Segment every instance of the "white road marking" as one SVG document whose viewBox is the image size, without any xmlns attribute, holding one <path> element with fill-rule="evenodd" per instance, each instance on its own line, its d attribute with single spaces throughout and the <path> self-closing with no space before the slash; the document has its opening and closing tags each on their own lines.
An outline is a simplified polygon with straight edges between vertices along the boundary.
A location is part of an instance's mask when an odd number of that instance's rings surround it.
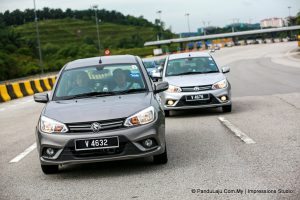
<svg viewBox="0 0 300 200">
<path fill-rule="evenodd" d="M 252 144 L 256 143 L 255 141 L 248 136 L 238 128 L 235 126 L 229 121 L 223 117 L 218 117 L 219 121 L 231 131 L 244 142 L 247 144 Z"/>
<path fill-rule="evenodd" d="M 16 163 L 20 161 L 21 160 L 26 156 L 37 147 L 37 144 L 35 143 L 33 144 L 29 147 L 23 152 L 11 160 L 9 163 Z"/>
</svg>

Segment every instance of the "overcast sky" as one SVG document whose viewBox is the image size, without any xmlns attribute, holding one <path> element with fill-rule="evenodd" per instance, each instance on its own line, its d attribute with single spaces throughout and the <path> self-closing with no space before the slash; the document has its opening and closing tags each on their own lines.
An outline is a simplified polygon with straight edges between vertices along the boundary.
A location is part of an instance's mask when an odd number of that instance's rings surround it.
<svg viewBox="0 0 300 200">
<path fill-rule="evenodd" d="M 155 11 L 162 10 L 162 21 L 166 22 L 166 27 L 172 27 L 172 31 L 177 32 L 187 32 L 188 30 L 185 13 L 190 13 L 190 21 L 191 31 L 196 31 L 198 27 L 203 27 L 203 21 L 210 21 L 210 25 L 217 26 L 224 26 L 227 24 L 232 23 L 232 18 L 238 18 L 240 22 L 259 22 L 261 19 L 273 17 L 285 17 L 289 15 L 289 11 L 288 6 L 291 6 L 291 15 L 296 15 L 296 13 L 300 11 L 300 0 L 36 0 L 37 8 L 49 7 L 52 8 L 60 8 L 64 10 L 68 8 L 80 10 L 84 9 L 88 9 L 91 5 L 96 4 L 101 8 L 109 10 L 116 10 L 121 12 L 126 15 L 143 16 L 150 21 L 154 22 L 154 18 L 159 18 Z M 24 10 L 27 8 L 33 8 L 33 0 L 0 0 L 0 12 L 7 10 L 11 11 L 17 9 Z"/>
</svg>

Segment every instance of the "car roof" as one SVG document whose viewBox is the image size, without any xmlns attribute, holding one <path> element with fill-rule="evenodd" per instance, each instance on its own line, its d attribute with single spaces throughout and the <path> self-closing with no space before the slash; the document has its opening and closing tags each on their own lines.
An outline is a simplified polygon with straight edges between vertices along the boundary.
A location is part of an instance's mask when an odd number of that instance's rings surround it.
<svg viewBox="0 0 300 200">
<path fill-rule="evenodd" d="M 183 53 L 173 54 L 169 55 L 169 58 L 167 59 L 171 60 L 183 58 L 192 57 L 210 57 L 212 56 L 208 53 L 204 52 L 186 52 L 188 53 Z"/>
<path fill-rule="evenodd" d="M 137 62 L 136 57 L 132 55 L 115 55 L 113 56 L 105 56 L 88 58 L 80 59 L 69 62 L 66 67 L 65 70 L 77 68 L 81 67 L 98 65 L 102 64 L 103 65 L 110 64 L 127 63 L 131 64 L 136 64 Z M 101 58 L 101 63 L 99 62 L 100 60 Z"/>
</svg>

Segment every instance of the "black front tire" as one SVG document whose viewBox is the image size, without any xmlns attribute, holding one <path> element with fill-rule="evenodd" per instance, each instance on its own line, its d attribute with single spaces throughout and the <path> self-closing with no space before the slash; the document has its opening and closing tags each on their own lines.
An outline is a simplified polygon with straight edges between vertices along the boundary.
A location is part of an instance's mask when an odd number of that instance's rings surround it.
<svg viewBox="0 0 300 200">
<path fill-rule="evenodd" d="M 165 151 L 161 154 L 154 156 L 153 155 L 153 160 L 155 164 L 166 164 L 168 161 L 167 151 L 167 147 L 165 147 Z"/>
<path fill-rule="evenodd" d="M 169 117 L 170 115 L 170 111 L 169 110 L 165 110 L 164 113 L 165 113 L 165 117 Z"/>
<path fill-rule="evenodd" d="M 45 174 L 53 174 L 58 173 L 59 170 L 58 165 L 41 165 L 42 170 L 44 173 Z"/>
<path fill-rule="evenodd" d="M 222 106 L 222 111 L 225 113 L 231 112 L 232 110 L 232 105 L 225 105 L 227 106 Z"/>
</svg>

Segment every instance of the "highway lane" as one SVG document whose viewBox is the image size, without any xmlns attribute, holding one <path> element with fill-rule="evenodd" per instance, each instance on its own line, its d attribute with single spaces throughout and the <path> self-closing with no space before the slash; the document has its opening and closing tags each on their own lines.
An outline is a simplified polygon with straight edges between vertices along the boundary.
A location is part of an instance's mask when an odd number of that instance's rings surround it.
<svg viewBox="0 0 300 200">
<path fill-rule="evenodd" d="M 300 118 L 300 69 L 285 56 L 287 52 L 296 47 L 296 43 L 282 43 L 276 44 L 258 45 L 228 48 L 217 51 L 214 56 L 220 65 L 227 65 L 231 67 L 231 71 L 228 76 L 233 86 L 233 113 L 223 114 L 217 109 L 210 109 L 174 112 L 172 117 L 167 118 L 167 135 L 169 159 L 169 164 L 162 166 L 153 165 L 150 158 L 126 161 L 66 166 L 62 166 L 62 172 L 56 175 L 46 176 L 41 172 L 36 150 L 33 151 L 16 164 L 8 162 L 22 152 L 34 142 L 34 128 L 43 105 L 34 103 L 30 97 L 0 104 L 0 123 L 1 127 L 0 154 L 0 199 L 153 199 L 197 199 L 201 198 L 210 199 L 299 199 L 300 177 L 299 165 L 300 157 L 300 126 L 298 122 Z M 281 194 L 224 194 L 224 189 L 291 189 L 293 193 Z M 220 123 L 218 116 L 223 116 L 254 140 L 256 144 L 246 144 Z M 201 189 L 222 190 L 223 194 L 208 194 L 192 193 L 190 189 Z"/>
</svg>

